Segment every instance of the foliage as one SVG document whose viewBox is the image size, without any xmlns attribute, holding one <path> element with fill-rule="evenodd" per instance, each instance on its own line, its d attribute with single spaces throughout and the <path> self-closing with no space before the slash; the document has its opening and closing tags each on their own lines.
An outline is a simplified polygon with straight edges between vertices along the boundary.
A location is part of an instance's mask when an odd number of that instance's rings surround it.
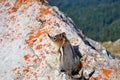
<svg viewBox="0 0 120 80">
<path fill-rule="evenodd" d="M 70 16 L 83 32 L 85 34 L 89 37 L 90 37 L 95 40 L 100 41 L 107 41 L 109 40 L 114 41 L 119 38 L 120 38 L 120 30 L 119 32 L 120 28 L 120 0 L 91 0 L 93 1 L 89 0 L 48 0 L 50 4 L 55 5 L 59 7 L 61 11 L 65 12 L 68 16 Z"/>
</svg>

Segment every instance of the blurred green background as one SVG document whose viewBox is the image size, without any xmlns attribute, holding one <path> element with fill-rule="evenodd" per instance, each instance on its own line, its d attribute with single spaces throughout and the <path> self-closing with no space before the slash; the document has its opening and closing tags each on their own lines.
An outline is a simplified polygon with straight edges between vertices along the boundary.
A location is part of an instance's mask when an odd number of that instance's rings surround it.
<svg viewBox="0 0 120 80">
<path fill-rule="evenodd" d="M 120 39 L 120 0 L 48 0 L 48 1 L 51 5 L 56 6 L 65 14 L 67 14 L 67 16 L 71 17 L 75 23 L 83 32 L 86 36 L 100 42 L 103 46 L 115 56 L 120 59 L 120 42 L 115 40 L 117 40 Z"/>
<path fill-rule="evenodd" d="M 120 28 L 120 0 L 48 0 L 48 1 L 51 5 L 55 5 L 55 6 L 59 7 L 59 9 L 73 19 L 73 20 L 78 27 L 82 30 L 85 35 L 97 41 L 114 41 L 120 38 L 120 30 L 119 32 Z"/>
</svg>

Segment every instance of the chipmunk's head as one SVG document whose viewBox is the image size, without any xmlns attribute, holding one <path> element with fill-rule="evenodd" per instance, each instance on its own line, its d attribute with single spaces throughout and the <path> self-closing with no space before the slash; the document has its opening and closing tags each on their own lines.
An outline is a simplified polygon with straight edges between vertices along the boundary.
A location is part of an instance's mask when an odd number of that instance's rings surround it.
<svg viewBox="0 0 120 80">
<path fill-rule="evenodd" d="M 58 34 L 54 36 L 50 36 L 48 33 L 48 36 L 55 44 L 58 49 L 59 49 L 63 46 L 65 42 L 66 34 L 65 32 Z"/>
</svg>

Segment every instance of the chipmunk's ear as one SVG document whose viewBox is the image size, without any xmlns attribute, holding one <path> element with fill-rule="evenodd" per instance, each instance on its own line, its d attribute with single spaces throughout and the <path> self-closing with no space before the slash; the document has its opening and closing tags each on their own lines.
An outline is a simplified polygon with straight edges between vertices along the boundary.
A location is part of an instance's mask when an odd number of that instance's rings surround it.
<svg viewBox="0 0 120 80">
<path fill-rule="evenodd" d="M 62 34 L 63 37 L 66 37 L 66 33 L 64 31 Z"/>
<path fill-rule="evenodd" d="M 48 33 L 48 37 L 51 38 L 51 37 Z"/>
<path fill-rule="evenodd" d="M 48 34 L 48 37 L 52 40 L 53 37 Z"/>
</svg>

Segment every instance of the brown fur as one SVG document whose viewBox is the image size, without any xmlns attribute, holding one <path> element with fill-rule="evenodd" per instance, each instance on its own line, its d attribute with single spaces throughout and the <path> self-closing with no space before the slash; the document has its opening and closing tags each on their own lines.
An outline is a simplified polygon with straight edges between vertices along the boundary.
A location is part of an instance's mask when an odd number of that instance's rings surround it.
<svg viewBox="0 0 120 80">
<path fill-rule="evenodd" d="M 64 45 L 65 41 L 64 37 L 67 35 L 63 32 L 63 33 L 55 35 L 56 36 L 52 37 L 48 34 L 49 38 L 53 41 L 58 49 L 58 50 Z"/>
<path fill-rule="evenodd" d="M 55 35 L 56 36 L 52 37 L 49 35 L 48 35 L 51 40 L 55 43 L 57 47 L 60 52 L 61 56 L 60 57 L 60 65 L 61 71 L 63 71 L 64 72 L 72 78 L 74 74 L 75 75 L 78 75 L 80 78 L 79 73 L 80 69 L 81 71 L 82 65 L 82 64 L 79 57 L 77 55 L 76 56 L 74 51 L 72 47 L 72 46 L 66 36 L 65 32 L 63 32 L 63 33 Z M 62 52 L 60 50 L 61 47 L 63 50 L 63 55 Z"/>
</svg>

